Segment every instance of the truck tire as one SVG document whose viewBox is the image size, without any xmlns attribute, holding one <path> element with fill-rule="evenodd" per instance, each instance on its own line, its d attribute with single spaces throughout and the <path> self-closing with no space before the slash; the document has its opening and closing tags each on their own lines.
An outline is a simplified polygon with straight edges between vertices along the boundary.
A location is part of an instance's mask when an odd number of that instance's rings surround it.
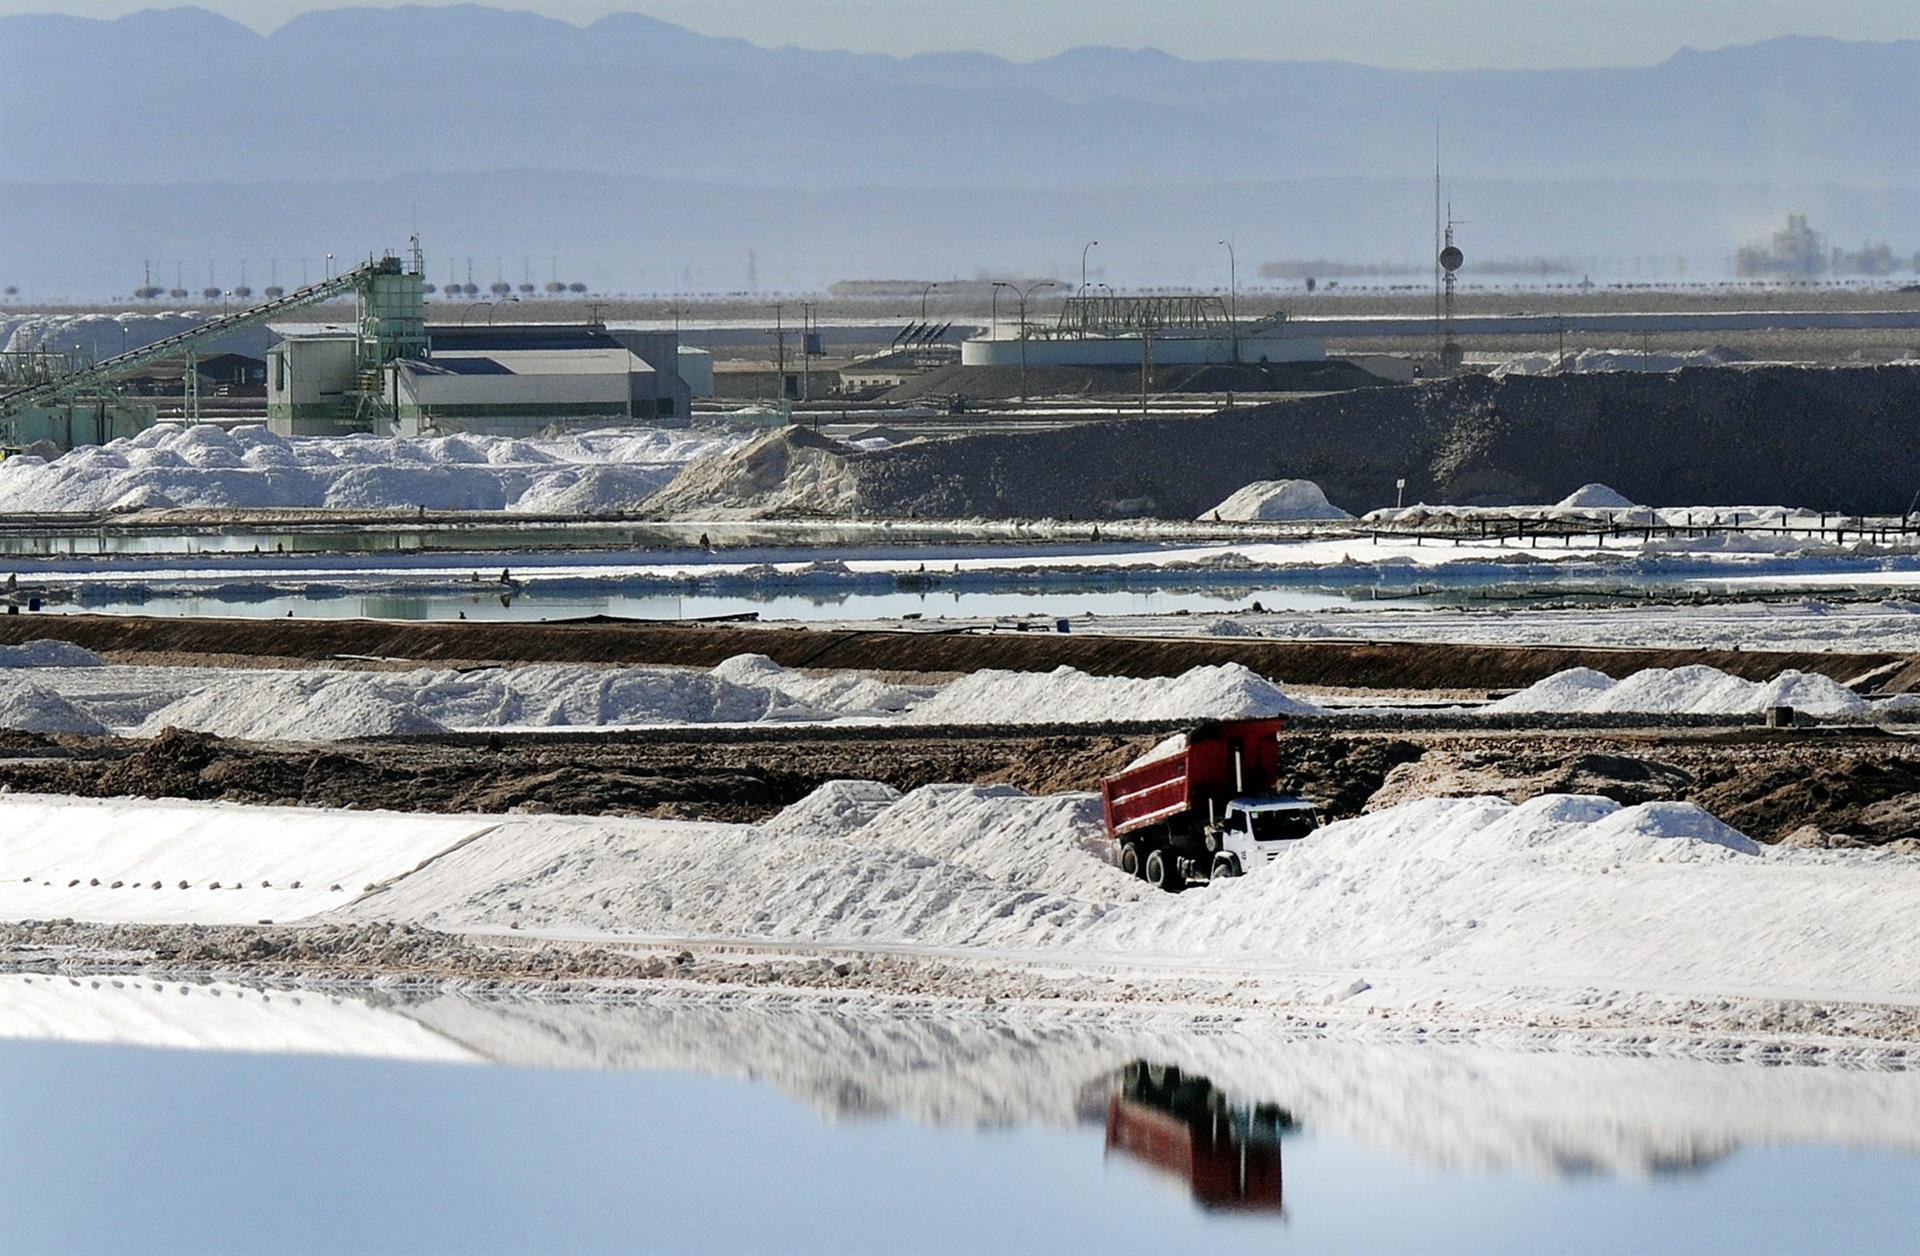
<svg viewBox="0 0 1920 1256">
<path fill-rule="evenodd" d="M 1215 856 L 1211 866 L 1210 879 L 1215 881 L 1242 875 L 1242 870 L 1238 861 L 1232 854 L 1222 853 Z"/>
<path fill-rule="evenodd" d="M 1184 880 L 1170 856 L 1165 851 L 1155 850 L 1148 855 L 1145 867 L 1145 879 L 1161 890 L 1177 894 L 1184 886 Z"/>
<path fill-rule="evenodd" d="M 1119 855 L 1119 868 L 1129 876 L 1144 877 L 1143 865 L 1138 845 L 1132 842 L 1122 843 Z"/>
</svg>

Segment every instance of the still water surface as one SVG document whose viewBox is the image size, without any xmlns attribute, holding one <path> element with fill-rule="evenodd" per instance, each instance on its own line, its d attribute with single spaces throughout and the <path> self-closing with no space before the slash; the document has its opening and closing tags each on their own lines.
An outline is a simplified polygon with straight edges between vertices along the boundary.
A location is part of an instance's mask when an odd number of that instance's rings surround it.
<svg viewBox="0 0 1920 1256">
<path fill-rule="evenodd" d="M 77 1252 L 1078 1251 L 1920 1251 L 1920 1075 L 1908 1072 L 1355 1042 L 1246 1031 L 1103 1028 L 1085 1022 L 796 1008 L 774 1011 L 668 1003 L 627 1006 L 348 997 L 142 982 L 115 988 L 0 977 L 0 1250 Z"/>
</svg>

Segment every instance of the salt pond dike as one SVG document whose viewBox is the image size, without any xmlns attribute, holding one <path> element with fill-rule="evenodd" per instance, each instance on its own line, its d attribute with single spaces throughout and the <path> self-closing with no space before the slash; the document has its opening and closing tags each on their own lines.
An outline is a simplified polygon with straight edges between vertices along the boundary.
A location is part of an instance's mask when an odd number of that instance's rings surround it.
<svg viewBox="0 0 1920 1256">
<path fill-rule="evenodd" d="M 1311 479 L 1334 505 L 1355 514 L 1394 503 L 1401 476 L 1407 502 L 1503 504 L 1556 501 L 1597 480 L 1637 503 L 1785 502 L 1849 513 L 1900 514 L 1920 479 L 1920 367 L 1816 368 L 1774 366 L 1558 376 L 1467 377 L 1411 387 L 1371 389 L 1226 411 L 1206 418 L 1130 419 L 1037 432 L 984 434 L 860 453 L 788 431 L 770 434 L 752 457 L 696 461 L 648 507 L 674 517 L 856 511 L 867 516 L 1195 519 L 1253 480 Z"/>
<path fill-rule="evenodd" d="M 553 816 L 429 817 L 169 802 L 84 803 L 26 796 L 0 797 L 0 920 L 73 918 L 109 923 L 250 922 L 424 925 L 454 933 L 723 940 L 861 947 L 950 964 L 1040 965 L 1020 987 L 1037 999 L 1251 1002 L 1345 1016 L 1390 1010 L 1436 1024 L 1518 1024 L 1551 1031 L 1662 1029 L 1690 1035 L 1799 1035 L 1858 1045 L 1919 1042 L 1920 857 L 1761 847 L 1690 803 L 1655 802 L 1627 808 L 1602 798 L 1550 794 L 1519 805 L 1492 798 L 1426 799 L 1331 825 L 1252 875 L 1177 897 L 1154 892 L 1105 861 L 1096 799 L 1089 795 L 1030 796 L 1008 787 L 933 785 L 903 795 L 871 782 L 835 782 L 759 826 Z"/>
</svg>

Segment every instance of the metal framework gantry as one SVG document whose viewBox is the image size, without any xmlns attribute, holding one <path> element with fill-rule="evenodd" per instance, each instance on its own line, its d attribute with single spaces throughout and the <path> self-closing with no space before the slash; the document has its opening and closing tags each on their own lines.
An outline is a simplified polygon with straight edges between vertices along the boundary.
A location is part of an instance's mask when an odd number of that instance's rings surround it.
<svg viewBox="0 0 1920 1256">
<path fill-rule="evenodd" d="M 185 407 L 189 422 L 198 418 L 197 354 L 201 345 L 272 320 L 292 310 L 350 292 L 357 294 L 358 412 L 384 407 L 383 368 L 400 357 L 425 357 L 430 349 L 425 329 L 423 257 L 416 237 L 406 262 L 392 254 L 370 260 L 349 271 L 261 303 L 208 320 L 201 325 L 77 369 L 40 374 L 0 393 L 0 434 L 11 435 L 13 423 L 30 408 L 51 406 L 94 392 L 155 362 L 184 356 L 188 367 L 182 379 Z"/>
</svg>

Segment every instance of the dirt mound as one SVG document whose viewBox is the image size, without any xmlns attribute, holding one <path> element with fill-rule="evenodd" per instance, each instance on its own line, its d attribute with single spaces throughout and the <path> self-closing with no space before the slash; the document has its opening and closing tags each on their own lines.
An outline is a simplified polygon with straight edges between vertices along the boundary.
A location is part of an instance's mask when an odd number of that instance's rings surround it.
<svg viewBox="0 0 1920 1256">
<path fill-rule="evenodd" d="M 1831 834 L 1846 834 L 1872 846 L 1920 838 L 1920 761 L 1888 752 L 1823 757 L 1819 764 L 1790 762 L 1755 765 L 1694 792 L 1694 799 L 1734 825 L 1764 840 L 1784 837 L 1806 824 Z"/>
<path fill-rule="evenodd" d="M 1547 794 L 1595 795 L 1610 798 L 1625 805 L 1687 797 L 1694 778 L 1688 771 L 1667 763 L 1602 752 L 1566 754 L 1436 750 L 1394 769 L 1364 808 L 1373 812 L 1421 798 L 1499 796 L 1516 803 Z"/>
<path fill-rule="evenodd" d="M 1421 758 L 1427 751 L 1411 741 L 1391 738 L 1358 739 L 1307 735 L 1281 738 L 1279 791 L 1313 799 L 1327 818 L 1341 818 L 1362 813 L 1368 801 L 1396 769 Z"/>
</svg>

